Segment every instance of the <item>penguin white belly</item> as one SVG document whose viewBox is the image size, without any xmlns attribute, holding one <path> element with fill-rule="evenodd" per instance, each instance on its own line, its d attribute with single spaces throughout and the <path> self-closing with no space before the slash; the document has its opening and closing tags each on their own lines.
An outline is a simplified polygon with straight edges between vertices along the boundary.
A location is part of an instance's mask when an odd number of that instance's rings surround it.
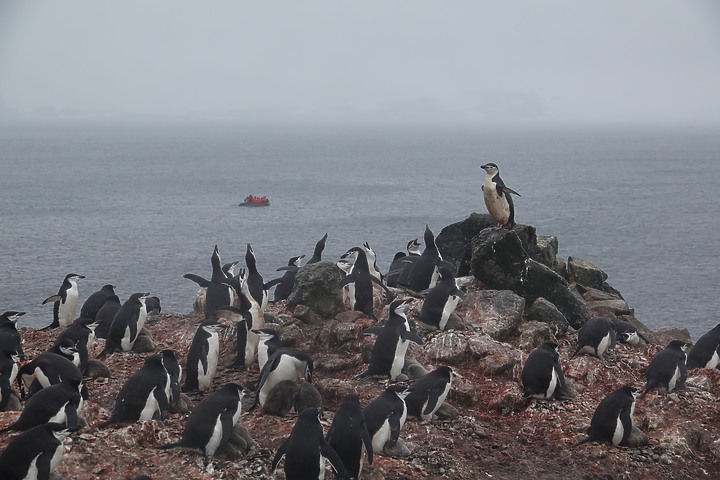
<svg viewBox="0 0 720 480">
<path fill-rule="evenodd" d="M 142 329 L 143 328 L 147 318 L 147 311 L 145 306 L 144 303 L 140 309 L 140 310 L 137 322 L 136 335 L 132 340 L 133 344 Z"/>
<path fill-rule="evenodd" d="M 22 480 L 37 480 L 38 476 L 37 460 L 41 454 L 39 454 L 32 459 L 29 465 L 28 471 L 25 476 Z"/>
<path fill-rule="evenodd" d="M 250 367 L 254 361 L 257 350 L 259 343 L 259 339 L 258 335 L 248 329 L 245 348 L 245 366 Z"/>
<path fill-rule="evenodd" d="M 127 326 L 124 333 L 120 343 L 122 351 L 130 351 L 132 348 L 134 343 L 134 339 L 131 338 L 131 331 L 129 326 Z"/>
<path fill-rule="evenodd" d="M 61 444 L 57 446 L 55 451 L 50 461 L 50 473 L 58 466 L 61 461 L 62 457 L 64 453 L 64 446 L 61 439 Z"/>
<path fill-rule="evenodd" d="M 258 346 L 258 363 L 260 371 L 262 371 L 263 366 L 264 366 L 268 359 L 268 348 L 265 342 L 260 343 L 259 341 Z"/>
<path fill-rule="evenodd" d="M 221 421 L 221 417 L 220 415 L 216 418 L 212 434 L 206 445 L 205 451 L 206 455 L 212 456 L 216 452 L 222 438 L 223 429 Z"/>
<path fill-rule="evenodd" d="M 57 423 L 66 424 L 67 418 L 65 411 L 65 407 L 67 406 L 69 402 L 66 402 L 66 403 L 62 405 L 58 412 L 47 421 L 47 423 L 51 423 L 53 422 Z"/>
<path fill-rule="evenodd" d="M 208 368 L 206 374 L 208 383 L 207 388 L 215 373 L 218 364 L 219 342 L 219 337 L 217 333 L 215 333 L 208 338 L 208 349 L 207 362 Z"/>
<path fill-rule="evenodd" d="M 624 428 L 621 420 L 620 417 L 617 417 L 616 422 L 616 424 L 612 439 L 612 444 L 616 446 L 621 442 L 624 434 Z"/>
<path fill-rule="evenodd" d="M 486 206 L 491 216 L 497 221 L 502 224 L 507 223 L 510 217 L 510 210 L 509 205 L 505 197 L 497 194 L 497 190 L 494 182 L 485 182 L 483 190 L 484 198 Z"/>
<path fill-rule="evenodd" d="M 197 364 L 198 380 L 198 390 L 203 391 L 209 388 L 211 382 L 211 378 L 205 369 L 201 360 L 198 360 Z"/>
<path fill-rule="evenodd" d="M 17 362 L 15 362 L 12 367 L 9 379 L 10 386 L 14 384 L 19 370 Z"/>
<path fill-rule="evenodd" d="M 155 387 L 149 394 L 147 398 L 146 403 L 140 414 L 138 421 L 148 421 L 153 419 L 155 412 L 159 410 L 159 406 L 154 394 L 157 387 Z"/>
<path fill-rule="evenodd" d="M 75 366 L 79 368 L 80 366 L 80 357 L 79 353 L 75 352 L 77 353 L 73 353 L 73 357 L 72 362 Z"/>
<path fill-rule="evenodd" d="M 372 438 L 372 442 L 373 452 L 379 453 L 383 452 L 384 446 L 390 438 L 390 428 L 389 421 L 390 420 L 386 419 L 380 428 L 375 434 Z"/>
<path fill-rule="evenodd" d="M 398 342 L 395 350 L 395 354 L 392 365 L 390 371 L 390 379 L 393 380 L 400 374 L 405 361 L 405 356 L 409 345 L 409 341 L 403 340 L 400 338 L 398 338 Z"/>
<path fill-rule="evenodd" d="M 446 326 L 450 316 L 455 310 L 459 302 L 460 298 L 459 296 L 451 295 L 446 302 L 443 309 L 439 326 L 440 330 L 444 330 Z"/>
<path fill-rule="evenodd" d="M 596 349 L 596 354 L 599 358 L 600 357 L 606 352 L 611 342 L 610 336 L 610 332 L 604 337 L 602 338 L 598 345 Z"/>
<path fill-rule="evenodd" d="M 77 311 L 78 299 L 78 293 L 77 286 L 73 285 L 73 287 L 67 290 L 65 303 L 60 302 L 58 312 L 58 319 L 60 326 L 65 327 L 71 324 L 75 318 L 75 315 Z"/>
<path fill-rule="evenodd" d="M 43 388 L 48 388 L 51 384 L 51 383 L 49 379 L 40 368 L 36 368 L 34 374 L 34 378 L 41 384 Z"/>
<path fill-rule="evenodd" d="M 278 383 L 285 380 L 290 380 L 295 381 L 299 372 L 303 367 L 304 362 L 302 362 L 294 358 L 287 355 L 283 355 L 275 369 L 269 373 L 260 391 L 259 398 L 260 405 L 264 406 L 265 400 L 274 386 Z"/>
<path fill-rule="evenodd" d="M 668 383 L 668 392 L 670 392 L 674 390 L 679 379 L 681 375 L 680 370 L 678 366 L 676 366 L 672 376 L 671 377 Z"/>
<path fill-rule="evenodd" d="M 705 366 L 705 368 L 712 369 L 716 368 L 720 362 L 720 356 L 717 351 L 714 351 L 712 356 Z"/>
<path fill-rule="evenodd" d="M 552 397 L 554 393 L 558 383 L 558 376 L 556 371 L 554 367 L 553 367 L 551 372 L 550 381 L 548 387 L 548 388 L 545 394 L 545 398 L 548 399 Z"/>
</svg>

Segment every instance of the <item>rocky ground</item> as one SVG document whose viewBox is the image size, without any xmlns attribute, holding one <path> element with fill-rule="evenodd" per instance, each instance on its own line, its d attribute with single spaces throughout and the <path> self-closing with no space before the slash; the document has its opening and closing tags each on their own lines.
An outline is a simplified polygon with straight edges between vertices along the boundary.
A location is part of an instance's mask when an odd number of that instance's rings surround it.
<svg viewBox="0 0 720 480">
<path fill-rule="evenodd" d="M 461 332 L 427 333 L 423 346 L 414 346 L 407 355 L 429 369 L 446 362 L 464 377 L 456 380 L 447 402 L 457 409 L 456 418 L 426 422 L 408 421 L 400 433 L 412 453 L 403 459 L 377 455 L 373 464 L 364 466 L 363 479 L 425 478 L 430 479 L 513 479 L 522 477 L 540 479 L 603 479 L 712 478 L 720 474 L 720 371 L 692 369 L 685 389 L 669 395 L 649 393 L 637 401 L 634 423 L 650 438 L 647 447 L 626 448 L 592 444 L 570 447 L 582 437 L 597 404 L 603 397 L 623 384 L 644 386 L 643 370 L 661 346 L 644 343 L 636 348 L 620 345 L 605 359 L 583 356 L 568 360 L 574 349 L 575 334 L 557 332 L 561 365 L 577 393 L 576 399 L 560 402 L 540 402 L 522 398 L 519 382 L 522 363 L 532 348 L 520 348 L 517 336 L 501 343 L 489 337 L 467 309 L 460 315 L 468 328 Z M 90 398 L 83 413 L 88 425 L 68 439 L 65 455 L 55 472 L 67 480 L 130 479 L 141 473 L 156 479 L 283 478 L 282 468 L 272 473 L 270 466 L 273 455 L 294 424 L 294 412 L 283 418 L 266 415 L 257 410 L 244 414 L 240 419 L 256 443 L 248 453 L 227 458 L 206 458 L 191 449 L 156 450 L 152 447 L 179 439 L 188 414 L 172 413 L 165 422 L 153 421 L 98 430 L 96 426 L 108 418 L 116 395 L 124 381 L 140 367 L 148 354 L 114 353 L 103 360 L 112 372 L 111 378 L 88 379 Z M 268 318 L 278 323 L 283 339 L 292 346 L 307 350 L 316 362 L 316 385 L 323 396 L 326 431 L 343 395 L 357 392 L 363 406 L 383 391 L 386 382 L 375 379 L 348 380 L 364 370 L 374 337 L 361 335 L 359 331 L 375 322 L 358 312 L 344 312 L 329 320 L 312 319 L 310 324 L 293 317 L 294 312 L 281 305 L 271 307 Z M 201 316 L 164 314 L 152 318 L 147 325 L 159 349 L 175 349 L 181 364 Z M 231 338 L 225 339 L 222 366 L 213 384 L 217 387 L 228 382 L 238 382 L 252 390 L 258 378 L 257 366 L 249 371 L 238 371 L 228 366 L 233 357 Z M 57 332 L 25 330 L 22 338 L 29 359 L 48 348 Z M 0 428 L 15 420 L 19 412 L 0 412 Z M 17 434 L 0 434 L 1 449 Z M 419 299 L 414 306 L 414 314 L 422 303 Z M 201 398 L 190 397 L 194 405 Z M 96 343 L 95 354 L 103 347 Z"/>
</svg>

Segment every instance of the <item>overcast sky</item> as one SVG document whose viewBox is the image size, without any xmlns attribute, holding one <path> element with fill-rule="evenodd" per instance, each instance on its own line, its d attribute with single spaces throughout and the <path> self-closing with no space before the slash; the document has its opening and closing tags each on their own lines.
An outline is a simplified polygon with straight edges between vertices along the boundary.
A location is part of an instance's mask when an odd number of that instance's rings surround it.
<svg viewBox="0 0 720 480">
<path fill-rule="evenodd" d="M 0 0 L 0 104 L 27 116 L 62 114 L 185 116 L 189 115 L 273 118 L 476 120 L 548 120 L 720 122 L 720 0 L 597 0 L 433 1 L 411 0 L 316 1 L 164 0 Z"/>
</svg>

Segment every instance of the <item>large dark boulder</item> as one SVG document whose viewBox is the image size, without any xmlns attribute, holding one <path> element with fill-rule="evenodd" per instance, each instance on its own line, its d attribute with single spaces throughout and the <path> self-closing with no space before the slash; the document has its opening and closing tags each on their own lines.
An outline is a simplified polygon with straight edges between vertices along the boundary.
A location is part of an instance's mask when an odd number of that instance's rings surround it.
<svg viewBox="0 0 720 480">
<path fill-rule="evenodd" d="M 288 299 L 288 306 L 305 305 L 318 315 L 327 318 L 345 310 L 339 285 L 342 278 L 341 270 L 332 262 L 322 261 L 317 263 L 310 264 L 303 267 L 297 272 L 295 285 Z"/>
</svg>

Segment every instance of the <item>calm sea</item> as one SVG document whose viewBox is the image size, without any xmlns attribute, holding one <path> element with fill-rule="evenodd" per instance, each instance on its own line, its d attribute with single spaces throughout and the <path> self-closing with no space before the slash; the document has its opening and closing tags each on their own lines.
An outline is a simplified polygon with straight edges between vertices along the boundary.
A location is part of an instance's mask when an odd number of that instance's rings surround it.
<svg viewBox="0 0 720 480">
<path fill-rule="evenodd" d="M 480 191 L 483 175 L 480 165 L 491 160 L 499 165 L 506 184 L 523 194 L 516 202 L 516 221 L 537 227 L 538 234 L 558 236 L 561 256 L 576 256 L 594 263 L 609 273 L 609 283 L 622 292 L 640 320 L 652 327 L 666 325 L 687 326 L 694 339 L 718 323 L 720 272 L 717 234 L 720 182 L 720 131 L 707 128 L 571 127 L 442 127 L 252 126 L 222 123 L 173 125 L 88 125 L 74 124 L 3 126 L 0 130 L 0 310 L 27 311 L 20 325 L 43 326 L 50 322 L 53 308 L 40 302 L 56 292 L 65 274 L 72 272 L 87 276 L 79 285 L 82 300 L 106 283 L 115 284 L 122 301 L 132 292 L 147 291 L 161 298 L 164 311 L 189 313 L 197 287 L 182 275 L 190 272 L 209 277 L 211 249 L 218 243 L 223 261 L 243 260 L 247 242 L 252 244 L 265 280 L 273 278 L 291 255 L 311 254 L 316 241 L 329 232 L 325 258 L 334 260 L 349 248 L 368 240 L 378 253 L 381 270 L 410 239 L 421 237 L 426 223 L 437 233 L 445 226 L 485 210 Z M 236 205 L 250 193 L 270 197 L 270 208 L 241 208 Z"/>
</svg>

